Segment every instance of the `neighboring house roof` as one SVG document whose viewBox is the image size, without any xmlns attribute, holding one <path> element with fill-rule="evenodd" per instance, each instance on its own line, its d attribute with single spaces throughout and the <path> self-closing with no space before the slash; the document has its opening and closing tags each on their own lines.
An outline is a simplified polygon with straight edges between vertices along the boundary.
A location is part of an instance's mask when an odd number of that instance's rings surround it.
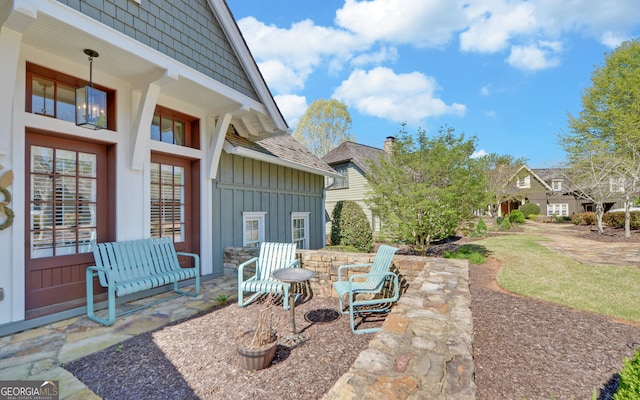
<svg viewBox="0 0 640 400">
<path fill-rule="evenodd" d="M 369 172 L 367 160 L 372 159 L 374 160 L 381 156 L 386 154 L 384 150 L 349 141 L 346 141 L 341 144 L 322 157 L 323 161 L 332 166 L 343 163 L 352 162 L 365 173 Z"/>
<path fill-rule="evenodd" d="M 325 162 L 317 157 L 292 137 L 288 135 L 276 136 L 253 142 L 245 138 L 232 133 L 228 133 L 225 138 L 225 143 L 223 149 L 228 153 L 246 157 L 292 168 L 320 175 L 335 177 L 342 177 L 336 172 Z"/>
<path fill-rule="evenodd" d="M 545 179 L 538 174 L 533 170 L 527 166 L 526 165 L 522 165 L 511 177 L 508 182 L 511 182 L 514 178 L 520 174 L 522 170 L 528 171 L 530 174 L 544 186 L 546 190 L 551 191 L 552 191 L 552 189 Z M 552 170 L 544 169 L 537 169 L 539 170 L 535 170 L 535 171 L 544 172 L 550 171 Z"/>
</svg>

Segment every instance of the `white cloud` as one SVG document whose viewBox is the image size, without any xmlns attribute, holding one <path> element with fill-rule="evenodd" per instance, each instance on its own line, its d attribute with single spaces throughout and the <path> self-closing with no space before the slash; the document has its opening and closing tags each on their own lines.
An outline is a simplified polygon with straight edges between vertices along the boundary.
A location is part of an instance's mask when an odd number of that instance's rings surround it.
<svg viewBox="0 0 640 400">
<path fill-rule="evenodd" d="M 303 89 L 308 75 L 312 72 L 312 68 L 308 67 L 304 69 L 295 69 L 278 60 L 274 59 L 258 63 L 258 66 L 270 89 L 277 93 L 290 92 L 293 90 Z"/>
<path fill-rule="evenodd" d="M 539 42 L 539 44 L 522 46 L 513 46 L 507 61 L 513 67 L 521 70 L 532 71 L 557 67 L 560 63 L 560 59 L 557 55 L 562 49 L 561 43 L 553 42 Z"/>
<path fill-rule="evenodd" d="M 486 1 L 482 2 L 476 1 L 471 4 L 466 11 L 469 22 L 468 29 L 460 35 L 460 50 L 487 53 L 498 52 L 508 47 L 510 40 L 515 36 L 535 33 L 537 24 L 534 5 L 530 3 L 521 3 L 501 1 Z"/>
<path fill-rule="evenodd" d="M 640 0 L 597 1 L 587 0 L 345 0 L 341 8 L 336 10 L 334 26 L 321 26 L 309 19 L 296 22 L 287 27 L 266 24 L 251 17 L 240 19 L 238 24 L 270 87 L 276 93 L 290 93 L 304 88 L 309 77 L 320 68 L 326 68 L 328 74 L 335 75 L 351 68 L 361 68 L 401 62 L 405 45 L 443 49 L 458 39 L 460 51 L 490 54 L 511 52 L 506 61 L 517 69 L 534 70 L 554 67 L 561 62 L 560 55 L 563 50 L 553 49 L 576 34 L 591 38 L 611 48 L 638 34 L 640 15 Z"/>
<path fill-rule="evenodd" d="M 586 0 L 559 1 L 555 0 L 536 0 L 538 20 L 540 21 L 541 29 L 547 36 L 557 36 L 563 33 L 572 32 L 580 33 L 599 41 L 603 44 L 612 48 L 617 46 L 623 41 L 632 38 L 640 17 L 640 2 L 633 0 L 600 1 Z"/>
<path fill-rule="evenodd" d="M 485 85 L 480 89 L 480 94 L 483 96 L 489 96 L 491 93 L 491 89 L 490 91 L 491 85 L 489 84 Z"/>
<path fill-rule="evenodd" d="M 288 124 L 291 129 L 295 129 L 295 127 L 308 108 L 307 102 L 305 96 L 291 95 L 275 95 L 274 99 Z"/>
<path fill-rule="evenodd" d="M 471 158 L 477 159 L 487 155 L 489 154 L 483 149 L 481 149 L 476 151 L 471 155 Z"/>
<path fill-rule="evenodd" d="M 367 53 L 362 54 L 355 57 L 351 60 L 351 64 L 355 66 L 372 65 L 378 65 L 386 61 L 395 62 L 398 58 L 398 50 L 394 47 L 382 47 L 379 51 L 375 52 Z"/>
<path fill-rule="evenodd" d="M 344 102 L 351 107 L 357 109 L 360 113 L 399 122 L 417 123 L 429 117 L 444 115 L 448 114 L 462 116 L 466 113 L 466 106 L 456 103 L 448 105 L 442 100 L 436 97 L 437 84 L 435 79 L 418 72 L 403 74 L 397 74 L 389 68 L 378 67 L 368 71 L 357 69 L 335 90 L 332 97 Z"/>
<path fill-rule="evenodd" d="M 292 87 L 303 88 L 307 78 L 313 70 L 319 66 L 325 57 L 337 57 L 348 58 L 352 52 L 368 48 L 369 44 L 351 33 L 340 29 L 317 26 L 310 20 L 306 20 L 292 24 L 289 29 L 264 24 L 252 17 L 246 17 L 237 22 L 253 55 L 260 65 L 265 78 L 272 89 L 279 92 L 285 92 Z"/>
<path fill-rule="evenodd" d="M 366 39 L 372 43 L 378 41 L 399 44 L 412 44 L 419 47 L 436 47 L 446 45 L 451 40 L 454 33 L 464 28 L 466 23 L 464 15 L 462 11 L 464 2 L 447 0 L 372 0 L 368 1 L 346 0 L 344 6 L 336 12 L 336 24 Z"/>
</svg>

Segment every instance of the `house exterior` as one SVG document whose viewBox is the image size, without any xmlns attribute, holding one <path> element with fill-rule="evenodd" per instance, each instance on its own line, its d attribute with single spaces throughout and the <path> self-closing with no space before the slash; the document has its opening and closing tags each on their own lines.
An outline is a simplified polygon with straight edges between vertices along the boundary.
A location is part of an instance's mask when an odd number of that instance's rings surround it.
<svg viewBox="0 0 640 400">
<path fill-rule="evenodd" d="M 374 160 L 390 151 L 394 138 L 389 136 L 384 143 L 385 150 L 348 141 L 344 142 L 321 158 L 342 176 L 335 178 L 327 177 L 326 182 L 326 193 L 325 206 L 329 219 L 332 215 L 333 210 L 338 201 L 350 200 L 355 202 L 361 206 L 371 226 L 374 235 L 380 232 L 380 219 L 373 215 L 365 200 L 369 188 L 367 178 L 369 160 Z M 328 220 L 326 232 L 330 234 L 332 221 Z"/>
<path fill-rule="evenodd" d="M 279 111 L 224 0 L 113 0 L 89 1 L 67 0 L 8 0 L 0 6 L 0 132 L 0 176 L 12 170 L 9 207 L 15 216 L 12 225 L 0 231 L 0 327 L 60 319 L 85 312 L 85 268 L 93 263 L 90 241 L 114 241 L 171 236 L 178 250 L 199 253 L 204 278 L 223 275 L 223 248 L 233 246 L 256 246 L 262 241 L 294 241 L 302 248 L 315 249 L 324 246 L 324 176 L 336 176 L 335 171 L 290 137 L 290 130 Z M 105 101 L 87 109 L 106 128 L 94 130 L 76 124 L 76 114 L 85 104 L 77 103 L 75 89 L 87 85 L 106 94 Z"/>
<path fill-rule="evenodd" d="M 500 214 L 505 215 L 518 208 L 522 203 L 533 203 L 539 206 L 541 215 L 567 217 L 575 213 L 595 211 L 592 201 L 579 198 L 571 189 L 565 179 L 555 169 L 533 169 L 523 164 L 516 172 L 507 183 L 507 190 L 511 200 L 501 203 Z M 621 203 L 609 202 L 603 205 L 606 211 Z"/>
</svg>

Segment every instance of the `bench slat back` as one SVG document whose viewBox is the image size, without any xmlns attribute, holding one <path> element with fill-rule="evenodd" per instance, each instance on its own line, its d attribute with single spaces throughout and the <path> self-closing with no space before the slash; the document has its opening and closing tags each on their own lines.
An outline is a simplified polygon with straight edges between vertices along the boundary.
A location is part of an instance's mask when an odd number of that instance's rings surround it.
<svg viewBox="0 0 640 400">
<path fill-rule="evenodd" d="M 277 243 L 263 242 L 261 244 L 258 262 L 258 271 L 256 271 L 260 280 L 273 280 L 271 274 L 274 270 L 288 267 L 295 259 L 296 255 L 296 249 L 297 245 L 293 243 Z"/>
<path fill-rule="evenodd" d="M 386 245 L 381 245 L 377 252 L 369 272 L 373 274 L 377 274 L 389 272 L 392 264 L 393 258 L 398 248 Z M 365 287 L 372 289 L 377 288 L 381 288 L 386 278 L 385 276 L 379 275 L 374 276 L 369 276 L 364 283 Z"/>
<path fill-rule="evenodd" d="M 159 238 L 116 242 L 96 243 L 92 245 L 96 266 L 110 270 L 116 283 L 133 280 L 143 277 L 147 277 L 177 270 L 180 268 L 175 249 L 171 238 Z M 106 273 L 99 271 L 99 278 L 101 286 L 107 286 Z"/>
</svg>

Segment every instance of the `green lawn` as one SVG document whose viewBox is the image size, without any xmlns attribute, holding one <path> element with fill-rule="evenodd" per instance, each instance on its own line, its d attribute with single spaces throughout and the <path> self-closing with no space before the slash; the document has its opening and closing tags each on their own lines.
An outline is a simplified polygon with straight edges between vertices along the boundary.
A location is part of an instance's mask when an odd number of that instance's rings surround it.
<svg viewBox="0 0 640 400">
<path fill-rule="evenodd" d="M 502 264 L 497 279 L 500 286 L 510 291 L 579 309 L 598 313 L 635 322 L 640 322 L 640 269 L 633 267 L 625 267 L 584 265 L 562 256 L 544 247 L 538 243 L 548 239 L 541 236 L 528 234 L 493 237 L 474 242 L 478 246 L 484 246 L 490 255 L 500 260 Z"/>
</svg>

